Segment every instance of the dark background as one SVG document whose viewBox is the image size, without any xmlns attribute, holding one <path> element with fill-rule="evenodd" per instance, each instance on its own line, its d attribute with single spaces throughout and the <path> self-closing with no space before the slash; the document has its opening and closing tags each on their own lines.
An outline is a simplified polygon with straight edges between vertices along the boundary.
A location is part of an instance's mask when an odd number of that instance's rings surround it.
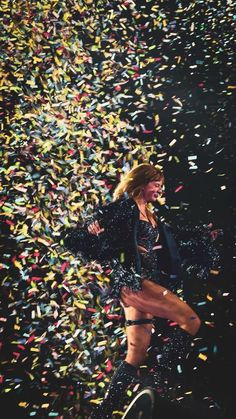
<svg viewBox="0 0 236 419">
<path fill-rule="evenodd" d="M 90 400 L 104 396 L 104 387 L 97 387 L 99 373 L 103 374 L 101 381 L 110 376 L 105 360 L 110 357 L 114 368 L 125 349 L 121 331 L 114 346 L 114 331 L 119 329 L 121 319 L 115 320 L 105 336 L 107 348 L 97 355 L 97 341 L 107 319 L 98 302 L 86 289 L 97 280 L 95 275 L 85 282 L 76 269 L 73 257 L 65 252 L 60 240 L 60 232 L 91 211 L 98 204 L 111 201 L 111 193 L 122 172 L 137 162 L 149 161 L 163 165 L 166 186 L 166 216 L 175 225 L 200 226 L 210 224 L 224 232 L 215 242 L 220 258 L 219 272 L 201 280 L 196 277 L 186 277 L 184 283 L 185 295 L 203 320 L 215 324 L 207 348 L 207 362 L 199 360 L 197 347 L 192 353 L 186 367 L 190 386 L 197 401 L 212 398 L 214 406 L 228 419 L 234 418 L 235 372 L 235 214 L 235 72 L 233 46 L 235 25 L 233 4 L 223 1 L 191 2 L 165 1 L 113 2 L 58 1 L 53 4 L 21 1 L 13 5 L 9 2 L 2 6 L 1 17 L 3 23 L 1 61 L 3 73 L 2 92 L 2 106 L 1 195 L 1 361 L 2 406 L 6 407 L 6 417 L 22 416 L 45 417 L 84 417 L 91 408 Z M 74 309 L 78 296 L 87 300 L 94 312 Z M 77 327 L 80 331 L 77 340 L 66 341 Z M 85 348 L 88 352 L 80 358 L 83 371 L 79 370 L 76 361 Z M 89 343 L 82 331 L 94 333 Z M 50 273 L 54 274 L 53 280 L 43 281 Z M 110 306 L 111 313 L 120 313 L 115 306 Z M 110 115 L 116 118 L 107 125 Z M 36 317 L 32 319 L 32 310 L 36 310 Z M 72 206 L 83 202 L 82 208 Z M 73 268 L 72 277 L 67 273 Z M 189 162 L 195 162 L 194 169 Z"/>
</svg>

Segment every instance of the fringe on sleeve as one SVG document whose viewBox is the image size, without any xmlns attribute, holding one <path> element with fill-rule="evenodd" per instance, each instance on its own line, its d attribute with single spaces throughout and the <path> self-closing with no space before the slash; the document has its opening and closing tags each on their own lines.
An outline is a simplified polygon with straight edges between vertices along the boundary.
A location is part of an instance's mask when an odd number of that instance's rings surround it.
<svg viewBox="0 0 236 419">
<path fill-rule="evenodd" d="M 175 233 L 181 259 L 181 264 L 182 270 L 187 276 L 196 278 L 200 280 L 204 280 L 208 278 L 211 270 L 219 270 L 221 267 L 221 259 L 217 244 L 212 239 L 211 234 L 211 230 L 207 225 L 197 226 L 178 226 Z"/>
</svg>

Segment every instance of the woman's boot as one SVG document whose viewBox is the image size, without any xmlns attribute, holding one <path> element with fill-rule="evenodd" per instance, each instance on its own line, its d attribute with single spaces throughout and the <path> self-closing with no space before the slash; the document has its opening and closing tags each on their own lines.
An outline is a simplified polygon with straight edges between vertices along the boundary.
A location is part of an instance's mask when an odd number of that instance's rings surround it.
<svg viewBox="0 0 236 419">
<path fill-rule="evenodd" d="M 183 363 L 187 357 L 189 353 L 193 339 L 193 336 L 192 336 L 178 326 L 171 326 L 169 332 L 164 342 L 161 355 L 158 358 L 158 364 L 163 367 L 175 373 L 178 365 Z"/>
<path fill-rule="evenodd" d="M 180 381 L 181 383 L 183 376 L 178 373 L 182 371 L 182 366 L 190 351 L 192 340 L 194 338 L 178 326 L 168 327 L 168 332 L 163 340 L 163 344 L 156 357 L 157 362 L 154 366 L 150 368 L 149 373 L 144 380 L 144 385 L 157 389 L 159 394 L 168 397 L 168 395 L 175 386 L 176 382 Z"/>
<path fill-rule="evenodd" d="M 114 410 L 118 410 L 122 403 L 126 390 L 132 382 L 137 375 L 137 368 L 130 364 L 125 361 L 123 361 L 116 370 L 113 375 L 104 398 L 100 405 L 96 407 L 89 418 L 90 419 L 108 419 L 112 418 L 112 413 Z"/>
</svg>

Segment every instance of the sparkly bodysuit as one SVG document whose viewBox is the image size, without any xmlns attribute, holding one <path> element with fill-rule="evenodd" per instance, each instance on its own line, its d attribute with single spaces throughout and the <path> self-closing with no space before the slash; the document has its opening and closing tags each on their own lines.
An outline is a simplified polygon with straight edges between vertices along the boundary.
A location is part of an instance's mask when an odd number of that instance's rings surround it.
<svg viewBox="0 0 236 419">
<path fill-rule="evenodd" d="M 145 248 L 148 252 L 140 252 L 141 262 L 141 277 L 147 279 L 151 280 L 155 282 L 158 282 L 160 274 L 160 270 L 158 268 L 159 265 L 157 249 L 156 250 L 157 243 L 159 236 L 158 227 L 153 227 L 151 223 L 147 221 L 143 220 L 139 220 L 138 238 L 137 239 L 139 245 Z"/>
<path fill-rule="evenodd" d="M 137 244 L 145 248 L 149 252 L 141 253 L 140 251 L 141 265 L 141 275 L 138 275 L 134 272 L 127 271 L 124 266 L 117 261 L 117 259 L 113 259 L 110 265 L 113 269 L 113 273 L 111 277 L 112 292 L 110 293 L 115 297 L 119 297 L 121 288 L 124 286 L 128 287 L 134 291 L 138 291 L 142 289 L 142 279 L 147 279 L 156 283 L 160 284 L 160 274 L 158 253 L 156 248 L 159 235 L 157 227 L 153 227 L 151 223 L 147 221 L 143 220 L 139 220 L 139 224 L 137 236 Z"/>
</svg>

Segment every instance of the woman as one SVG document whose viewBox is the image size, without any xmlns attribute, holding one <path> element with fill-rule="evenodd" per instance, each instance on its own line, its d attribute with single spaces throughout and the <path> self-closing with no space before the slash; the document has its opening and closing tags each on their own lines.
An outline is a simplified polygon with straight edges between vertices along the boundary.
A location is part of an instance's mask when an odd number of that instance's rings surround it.
<svg viewBox="0 0 236 419">
<path fill-rule="evenodd" d="M 177 324 L 175 331 L 177 345 L 171 343 L 172 347 L 179 348 L 177 356 L 181 354 L 184 342 L 195 336 L 200 327 L 201 321 L 191 307 L 165 287 L 164 282 L 166 277 L 175 278 L 179 272 L 179 254 L 169 226 L 161 221 L 155 214 L 151 206 L 162 193 L 164 178 L 160 168 L 148 163 L 142 163 L 126 173 L 114 191 L 113 202 L 98 209 L 85 226 L 88 232 L 87 237 L 84 229 L 72 231 L 65 240 L 66 246 L 72 250 L 79 251 L 92 258 L 96 258 L 109 264 L 112 268 L 112 295 L 119 298 L 124 309 L 127 335 L 127 350 L 126 357 L 114 373 L 105 397 L 101 404 L 93 413 L 91 418 L 111 418 L 113 410 L 117 409 L 126 389 L 136 375 L 137 369 L 145 358 L 150 342 L 153 317 L 159 317 L 171 320 Z M 163 355 L 162 364 L 168 368 L 172 367 L 170 352 L 165 348 Z"/>
</svg>

